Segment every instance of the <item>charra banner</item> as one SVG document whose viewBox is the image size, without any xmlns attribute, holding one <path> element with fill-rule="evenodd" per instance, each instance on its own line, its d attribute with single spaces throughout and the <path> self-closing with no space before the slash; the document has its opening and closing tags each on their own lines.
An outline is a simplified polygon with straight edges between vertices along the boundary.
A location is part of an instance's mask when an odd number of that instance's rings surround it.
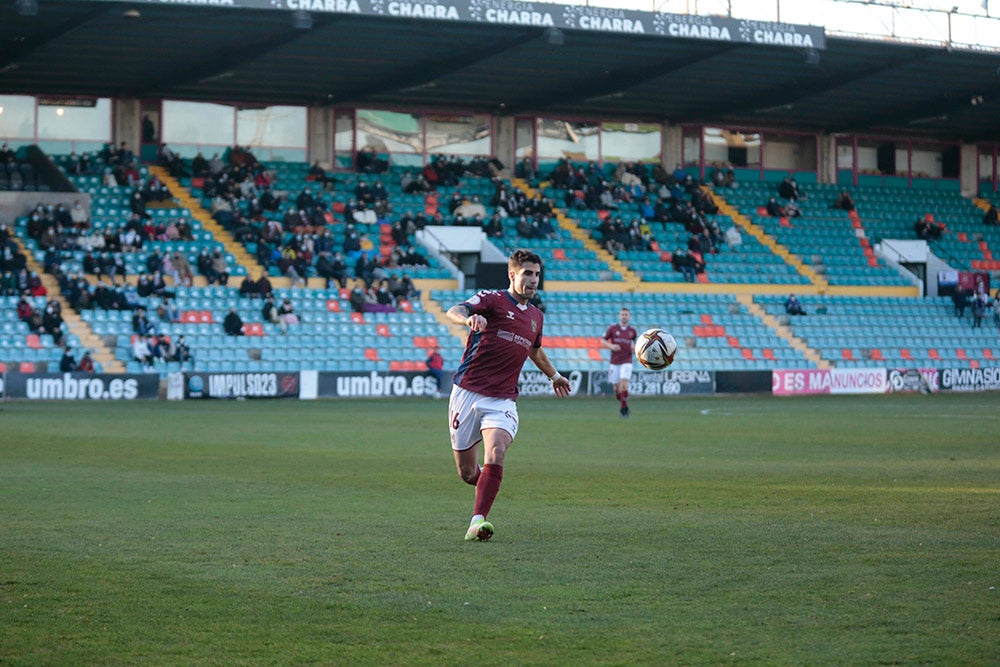
<svg viewBox="0 0 1000 667">
<path fill-rule="evenodd" d="M 525 26 L 573 31 L 589 31 L 632 34 L 644 36 L 791 47 L 820 50 L 825 48 L 825 31 L 824 27 L 716 16 L 702 16 L 600 7 L 528 2 L 513 0 L 468 0 L 462 2 L 423 0 L 131 0 L 131 4 L 264 10 L 369 16 L 382 16 L 409 20 L 454 21 L 482 24 Z"/>
</svg>

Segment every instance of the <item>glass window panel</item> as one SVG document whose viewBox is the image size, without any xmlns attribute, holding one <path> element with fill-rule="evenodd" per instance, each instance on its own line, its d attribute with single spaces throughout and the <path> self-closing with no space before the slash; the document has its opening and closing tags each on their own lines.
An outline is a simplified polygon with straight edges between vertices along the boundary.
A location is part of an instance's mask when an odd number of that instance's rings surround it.
<svg viewBox="0 0 1000 667">
<path fill-rule="evenodd" d="M 423 136 L 420 119 L 417 115 L 377 110 L 359 110 L 357 114 L 358 148 L 370 147 L 377 153 L 423 153 Z"/>
<path fill-rule="evenodd" d="M 703 132 L 701 128 L 684 128 L 682 134 L 682 158 L 684 166 L 694 166 L 698 165 L 701 157 L 701 146 L 703 139 Z"/>
<path fill-rule="evenodd" d="M 179 152 L 184 145 L 214 147 L 222 149 L 232 146 L 234 141 L 235 117 L 234 109 L 230 106 L 207 103 L 163 101 L 163 125 L 162 129 L 163 141 Z"/>
<path fill-rule="evenodd" d="M 992 181 L 995 167 L 992 147 L 987 148 L 981 148 L 978 157 L 978 174 L 980 180 Z"/>
<path fill-rule="evenodd" d="M 35 137 L 35 101 L 33 97 L 27 96 L 0 95 L 0 136 L 9 142 L 12 147 L 19 143 L 30 143 Z M 25 141 L 18 143 L 18 138 Z"/>
<path fill-rule="evenodd" d="M 853 169 L 854 150 L 852 144 L 838 142 L 837 147 L 837 169 Z"/>
<path fill-rule="evenodd" d="M 706 164 L 725 163 L 729 161 L 729 144 L 731 133 L 719 128 L 710 128 L 706 127 L 704 130 L 704 148 Z M 685 148 L 685 158 L 688 158 L 686 147 Z"/>
<path fill-rule="evenodd" d="M 594 123 L 567 121 L 551 119 L 539 119 L 537 138 L 539 160 L 550 160 L 566 157 L 575 162 L 596 161 L 600 158 L 600 126 Z"/>
<path fill-rule="evenodd" d="M 464 155 L 489 156 L 492 150 L 491 123 L 489 115 L 431 114 L 426 117 L 426 152 L 431 153 L 440 153 Z"/>
<path fill-rule="evenodd" d="M 603 161 L 623 161 L 655 163 L 659 162 L 661 143 L 661 129 L 659 125 L 651 124 L 627 123 L 604 123 L 601 129 L 601 157 Z"/>
<path fill-rule="evenodd" d="M 944 176 L 945 147 L 939 145 L 927 146 L 914 145 L 912 153 L 912 177 L 922 177 L 940 178 Z M 897 171 L 905 171 L 905 168 L 899 167 Z M 903 161 L 902 165 L 907 164 Z"/>
<path fill-rule="evenodd" d="M 237 133 L 237 142 L 240 146 L 256 148 L 263 147 L 277 147 L 304 148 L 306 144 L 306 111 L 305 107 L 273 106 L 262 109 L 246 109 L 238 110 L 236 115 Z"/>
<path fill-rule="evenodd" d="M 38 105 L 38 137 L 46 139 L 79 140 L 111 142 L 111 102 L 107 97 L 96 100 L 94 107 L 79 106 Z"/>
</svg>

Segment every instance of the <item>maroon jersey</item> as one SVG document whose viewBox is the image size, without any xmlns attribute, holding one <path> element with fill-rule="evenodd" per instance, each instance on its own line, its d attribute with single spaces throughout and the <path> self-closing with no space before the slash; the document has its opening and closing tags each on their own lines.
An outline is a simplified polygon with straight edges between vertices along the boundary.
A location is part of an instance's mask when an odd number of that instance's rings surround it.
<svg viewBox="0 0 1000 667">
<path fill-rule="evenodd" d="M 475 314 L 484 316 L 488 322 L 483 332 L 471 332 L 460 364 L 454 376 L 454 383 L 463 388 L 476 393 L 495 398 L 516 398 L 518 392 L 517 385 L 521 369 L 531 350 L 542 346 L 543 313 L 532 304 L 520 305 L 508 291 L 481 291 L 463 303 L 470 315 Z"/>
<path fill-rule="evenodd" d="M 619 345 L 619 351 L 611 350 L 610 364 L 619 365 L 621 364 L 632 363 L 632 346 L 637 337 L 637 333 L 635 328 L 631 326 L 622 327 L 619 323 L 609 326 L 603 338 L 608 341 Z"/>
</svg>

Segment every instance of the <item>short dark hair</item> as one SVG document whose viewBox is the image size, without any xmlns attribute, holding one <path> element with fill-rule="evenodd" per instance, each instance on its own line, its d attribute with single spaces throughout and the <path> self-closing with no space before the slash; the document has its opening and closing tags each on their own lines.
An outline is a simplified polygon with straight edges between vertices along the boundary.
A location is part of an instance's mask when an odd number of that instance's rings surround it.
<svg viewBox="0 0 1000 667">
<path fill-rule="evenodd" d="M 526 263 L 537 263 L 541 269 L 542 261 L 538 254 L 529 250 L 521 249 L 516 249 L 509 257 L 508 266 L 509 270 L 519 269 Z"/>
</svg>

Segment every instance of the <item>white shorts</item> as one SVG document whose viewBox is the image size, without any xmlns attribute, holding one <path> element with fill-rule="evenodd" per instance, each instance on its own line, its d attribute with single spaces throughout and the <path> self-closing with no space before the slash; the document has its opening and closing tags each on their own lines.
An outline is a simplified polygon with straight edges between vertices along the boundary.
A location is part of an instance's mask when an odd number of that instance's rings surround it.
<svg viewBox="0 0 1000 667">
<path fill-rule="evenodd" d="M 613 364 L 609 366 L 608 379 L 610 384 L 614 385 L 623 380 L 629 380 L 632 373 L 632 363 L 626 363 L 624 364 Z"/>
<path fill-rule="evenodd" d="M 469 449 L 482 439 L 481 430 L 489 428 L 499 428 L 508 432 L 514 439 L 518 429 L 518 414 L 515 400 L 489 397 L 453 385 L 449 403 L 449 428 L 452 450 L 463 451 Z"/>
</svg>

